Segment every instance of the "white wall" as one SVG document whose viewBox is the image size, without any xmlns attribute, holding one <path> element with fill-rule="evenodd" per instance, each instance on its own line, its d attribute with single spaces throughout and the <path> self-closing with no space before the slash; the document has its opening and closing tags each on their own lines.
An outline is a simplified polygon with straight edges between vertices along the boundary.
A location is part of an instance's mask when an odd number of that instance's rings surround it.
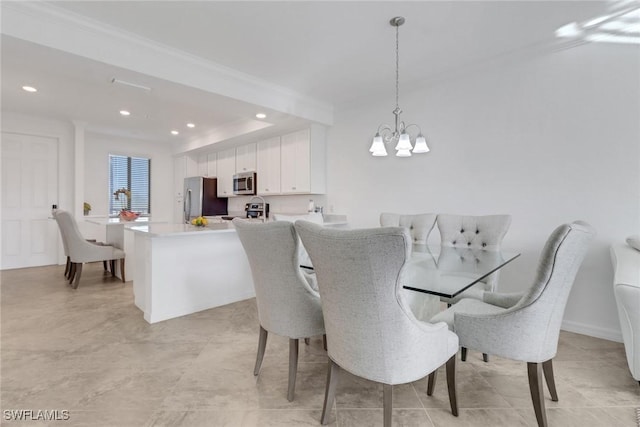
<svg viewBox="0 0 640 427">
<path fill-rule="evenodd" d="M 500 290 L 513 291 L 525 289 L 533 278 L 538 255 L 549 233 L 559 224 L 577 219 L 586 220 L 597 229 L 598 235 L 580 271 L 565 313 L 564 328 L 610 339 L 621 340 L 612 287 L 612 273 L 607 246 L 640 231 L 640 78 L 638 47 L 616 45 L 592 44 L 501 65 L 413 91 L 403 86 L 400 99 L 405 121 L 419 124 L 426 133 L 431 152 L 405 159 L 389 156 L 375 159 L 369 155 L 368 148 L 378 123 L 392 121 L 393 98 L 336 113 L 335 124 L 328 135 L 328 206 L 346 214 L 353 226 L 378 226 L 378 214 L 384 211 L 414 213 L 427 212 L 478 215 L 508 212 L 513 216 L 512 225 L 503 246 L 521 251 L 522 257 L 504 269 L 500 282 Z M 440 235 L 435 230 L 429 242 L 438 244 Z"/>
<path fill-rule="evenodd" d="M 132 140 L 92 133 L 87 133 L 85 137 L 85 161 L 84 165 L 85 181 L 85 200 L 91 204 L 92 208 L 91 215 L 108 216 L 109 192 L 109 154 L 151 158 L 151 213 L 154 219 L 168 221 L 172 218 L 173 168 L 173 160 L 169 148 L 152 142 L 137 140 Z"/>
</svg>

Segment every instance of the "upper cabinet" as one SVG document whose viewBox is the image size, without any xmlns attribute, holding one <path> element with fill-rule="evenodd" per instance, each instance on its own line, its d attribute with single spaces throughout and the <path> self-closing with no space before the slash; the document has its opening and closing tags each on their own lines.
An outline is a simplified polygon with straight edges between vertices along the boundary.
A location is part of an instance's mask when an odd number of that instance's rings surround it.
<svg viewBox="0 0 640 427">
<path fill-rule="evenodd" d="M 206 176 L 213 177 L 217 177 L 217 154 L 215 153 L 209 153 L 207 155 L 208 175 Z"/>
<path fill-rule="evenodd" d="M 233 197 L 233 174 L 256 171 L 257 195 L 322 194 L 326 193 L 326 155 L 325 128 L 319 125 L 311 125 L 310 128 L 221 151 L 200 155 L 196 158 L 181 156 L 176 159 L 176 197 L 181 198 L 183 177 L 197 175 L 218 178 L 218 197 Z"/>
<path fill-rule="evenodd" d="M 272 195 L 281 193 L 281 156 L 280 137 L 275 137 L 257 143 L 257 195 Z"/>
<path fill-rule="evenodd" d="M 236 148 L 236 152 L 235 169 L 236 173 L 249 172 L 256 171 L 256 143 L 251 143 L 249 144 L 243 145 Z"/>
<path fill-rule="evenodd" d="M 217 181 L 218 197 L 229 197 L 233 196 L 233 175 L 235 174 L 236 162 L 236 148 L 225 150 L 217 153 Z"/>
<path fill-rule="evenodd" d="M 207 177 L 216 177 L 217 165 L 216 166 L 217 157 L 216 153 L 210 153 L 208 154 L 202 154 L 198 156 L 197 163 L 197 175 Z"/>
<path fill-rule="evenodd" d="M 314 125 L 310 128 L 281 136 L 281 194 L 321 194 L 326 192 L 326 156 L 324 127 Z"/>
</svg>

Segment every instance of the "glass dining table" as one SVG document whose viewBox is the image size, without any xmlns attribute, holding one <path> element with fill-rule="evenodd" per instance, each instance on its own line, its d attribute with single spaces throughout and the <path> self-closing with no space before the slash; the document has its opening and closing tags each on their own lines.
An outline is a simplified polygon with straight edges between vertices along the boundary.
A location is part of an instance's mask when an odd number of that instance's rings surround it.
<svg viewBox="0 0 640 427">
<path fill-rule="evenodd" d="M 400 280 L 404 289 L 451 299 L 485 279 L 505 266 L 518 257 L 520 253 L 509 251 L 500 251 L 464 248 L 434 246 L 414 245 L 411 255 L 402 272 Z"/>
</svg>

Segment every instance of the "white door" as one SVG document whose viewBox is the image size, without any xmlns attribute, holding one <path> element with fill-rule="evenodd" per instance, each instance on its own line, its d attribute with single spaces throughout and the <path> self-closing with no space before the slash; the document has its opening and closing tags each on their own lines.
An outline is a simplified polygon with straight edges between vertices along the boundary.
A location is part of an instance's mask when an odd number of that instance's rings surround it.
<svg viewBox="0 0 640 427">
<path fill-rule="evenodd" d="M 2 132 L 0 151 L 2 170 L 2 220 L 1 224 L 2 242 L 1 269 L 7 269 L 56 264 L 58 259 L 58 231 L 56 223 L 51 217 L 51 206 L 57 204 L 58 192 L 58 139 L 15 133 Z"/>
</svg>

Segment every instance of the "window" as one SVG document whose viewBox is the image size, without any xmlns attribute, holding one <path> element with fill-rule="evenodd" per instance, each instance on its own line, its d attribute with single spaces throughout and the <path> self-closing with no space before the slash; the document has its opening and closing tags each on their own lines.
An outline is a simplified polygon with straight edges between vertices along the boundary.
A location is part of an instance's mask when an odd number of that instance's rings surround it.
<svg viewBox="0 0 640 427">
<path fill-rule="evenodd" d="M 111 215 L 117 215 L 123 208 L 134 212 L 138 212 L 142 215 L 150 215 L 150 159 L 137 157 L 130 157 L 114 155 L 109 155 L 110 175 L 109 181 L 110 193 L 110 198 L 109 211 Z M 128 190 L 130 197 L 122 193 L 114 195 L 120 189 Z"/>
</svg>

